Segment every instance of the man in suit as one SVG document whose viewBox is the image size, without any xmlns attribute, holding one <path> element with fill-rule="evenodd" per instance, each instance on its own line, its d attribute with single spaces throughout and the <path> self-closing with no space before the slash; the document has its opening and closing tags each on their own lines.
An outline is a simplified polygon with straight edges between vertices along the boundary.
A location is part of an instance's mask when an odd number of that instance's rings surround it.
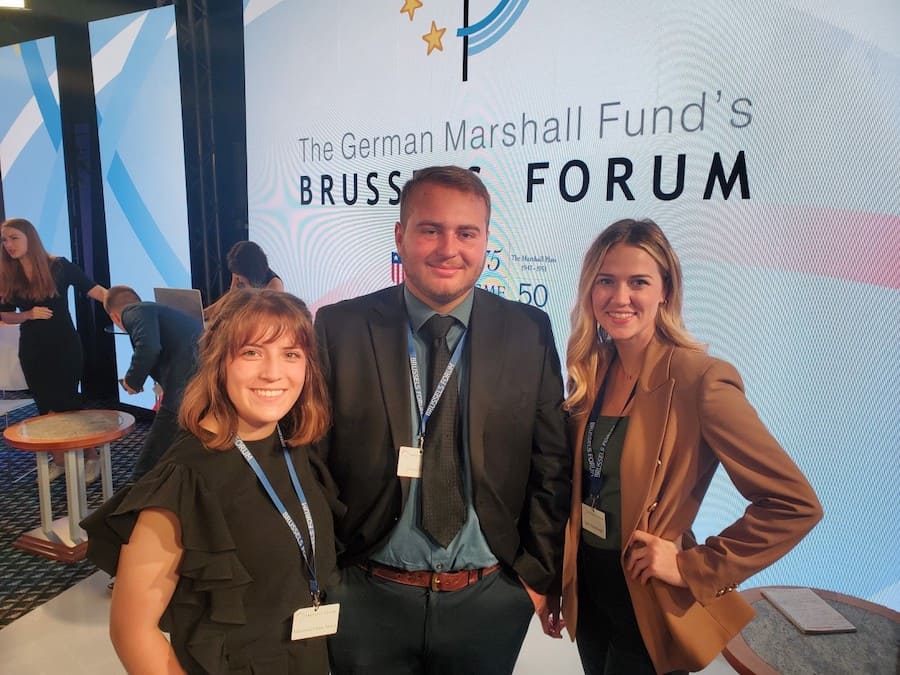
<svg viewBox="0 0 900 675">
<path fill-rule="evenodd" d="M 474 287 L 484 267 L 490 215 L 490 196 L 476 173 L 457 167 L 432 167 L 418 171 L 403 189 L 394 236 L 405 274 L 405 284 L 319 309 L 315 322 L 333 405 L 333 429 L 319 448 L 336 513 L 341 581 L 328 598 L 341 603 L 340 629 L 329 642 L 333 673 L 511 673 L 534 610 L 547 634 L 558 637 L 559 571 L 571 483 L 571 458 L 565 439 L 560 366 L 548 316 L 536 308 L 505 300 Z"/>
<path fill-rule="evenodd" d="M 127 286 L 114 286 L 108 291 L 104 306 L 115 325 L 129 335 L 134 350 L 129 369 L 120 384 L 130 394 L 136 394 L 143 390 L 146 378 L 150 376 L 162 387 L 163 395 L 131 476 L 135 481 L 153 468 L 172 443 L 178 430 L 178 412 L 186 384 L 195 371 L 197 358 L 197 343 L 203 328 L 199 320 L 170 307 L 152 302 L 143 302 L 135 291 Z"/>
</svg>

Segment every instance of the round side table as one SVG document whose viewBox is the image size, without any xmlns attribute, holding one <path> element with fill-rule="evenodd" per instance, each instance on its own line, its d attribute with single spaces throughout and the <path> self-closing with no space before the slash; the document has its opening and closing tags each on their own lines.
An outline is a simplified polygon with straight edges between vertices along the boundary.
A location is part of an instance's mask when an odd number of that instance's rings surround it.
<svg viewBox="0 0 900 675">
<path fill-rule="evenodd" d="M 900 614 L 886 607 L 857 598 L 826 590 L 812 589 L 821 598 L 857 628 L 855 633 L 805 634 L 798 629 L 773 605 L 761 594 L 764 589 L 789 587 L 750 588 L 741 592 L 742 597 L 751 604 L 757 615 L 723 650 L 724 659 L 741 675 L 765 675 L 819 673 L 894 673 L 900 660 Z"/>
<path fill-rule="evenodd" d="M 110 452 L 110 443 L 123 437 L 131 431 L 135 422 L 134 417 L 127 413 L 111 410 L 79 410 L 60 413 L 52 413 L 24 420 L 5 429 L 4 437 L 8 445 L 19 450 L 34 452 L 36 458 L 41 521 L 40 527 L 23 534 L 14 542 L 14 546 L 55 560 L 74 562 L 84 558 L 87 544 L 85 534 L 78 524 L 87 514 L 83 451 L 87 448 L 99 447 L 103 499 L 107 501 L 113 494 Z M 67 517 L 54 521 L 51 507 L 48 456 L 49 451 L 64 452 L 67 499 Z"/>
</svg>

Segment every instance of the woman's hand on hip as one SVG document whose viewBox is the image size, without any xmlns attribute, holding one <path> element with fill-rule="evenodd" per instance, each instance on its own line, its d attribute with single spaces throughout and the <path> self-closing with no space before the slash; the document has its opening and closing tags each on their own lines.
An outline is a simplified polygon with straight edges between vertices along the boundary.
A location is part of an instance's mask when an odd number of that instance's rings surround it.
<svg viewBox="0 0 900 675">
<path fill-rule="evenodd" d="M 656 578 L 671 585 L 681 587 L 688 587 L 677 565 L 677 557 L 679 549 L 674 542 L 637 530 L 634 534 L 626 555 L 626 573 L 634 580 L 646 585 L 650 578 Z"/>
</svg>

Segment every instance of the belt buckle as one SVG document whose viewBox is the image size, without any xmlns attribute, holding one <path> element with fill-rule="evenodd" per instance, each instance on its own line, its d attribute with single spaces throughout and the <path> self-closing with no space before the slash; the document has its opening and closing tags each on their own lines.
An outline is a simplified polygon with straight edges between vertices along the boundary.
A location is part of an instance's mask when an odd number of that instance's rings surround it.
<svg viewBox="0 0 900 675">
<path fill-rule="evenodd" d="M 440 582 L 441 584 L 439 573 L 433 571 L 431 575 L 430 586 L 432 591 L 437 592 L 441 591 Z"/>
</svg>

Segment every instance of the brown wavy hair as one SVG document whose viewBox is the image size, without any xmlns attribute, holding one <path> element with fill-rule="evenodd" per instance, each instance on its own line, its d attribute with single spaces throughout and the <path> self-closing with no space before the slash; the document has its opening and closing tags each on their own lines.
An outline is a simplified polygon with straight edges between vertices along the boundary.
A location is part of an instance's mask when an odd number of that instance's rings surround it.
<svg viewBox="0 0 900 675">
<path fill-rule="evenodd" d="M 22 218 L 11 218 L 0 223 L 0 231 L 7 228 L 13 228 L 24 234 L 27 240 L 28 249 L 24 257 L 31 262 L 32 278 L 27 278 L 21 261 L 13 259 L 7 252 L 5 247 L 0 247 L 0 297 L 7 299 L 24 299 L 38 301 L 59 295 L 50 268 L 51 258 L 44 247 L 37 230 L 31 222 Z"/>
<path fill-rule="evenodd" d="M 571 313 L 571 331 L 567 348 L 568 394 L 565 404 L 565 409 L 577 415 L 584 412 L 599 384 L 596 380 L 599 368 L 607 364 L 614 354 L 614 345 L 598 325 L 594 316 L 591 298 L 594 283 L 608 251 L 618 243 L 637 247 L 647 253 L 657 263 L 663 280 L 665 303 L 660 305 L 656 317 L 656 337 L 666 343 L 697 350 L 704 350 L 705 346 L 695 340 L 686 329 L 682 316 L 683 284 L 680 262 L 673 248 L 658 225 L 651 220 L 622 219 L 613 223 L 603 231 L 591 245 L 585 255 L 579 278 L 576 303 Z"/>
<path fill-rule="evenodd" d="M 305 381 L 300 396 L 280 424 L 287 443 L 292 446 L 308 444 L 320 440 L 330 425 L 330 411 L 326 384 L 319 361 L 311 314 L 303 301 L 291 294 L 263 289 L 237 289 L 226 294 L 214 319 L 207 327 L 200 340 L 198 370 L 186 387 L 179 415 L 179 423 L 213 449 L 222 450 L 232 447 L 238 426 L 238 414 L 226 390 L 226 368 L 243 346 L 251 342 L 270 343 L 286 334 L 292 337 L 307 359 Z M 211 432 L 200 425 L 206 417 L 216 421 L 216 432 Z"/>
</svg>

